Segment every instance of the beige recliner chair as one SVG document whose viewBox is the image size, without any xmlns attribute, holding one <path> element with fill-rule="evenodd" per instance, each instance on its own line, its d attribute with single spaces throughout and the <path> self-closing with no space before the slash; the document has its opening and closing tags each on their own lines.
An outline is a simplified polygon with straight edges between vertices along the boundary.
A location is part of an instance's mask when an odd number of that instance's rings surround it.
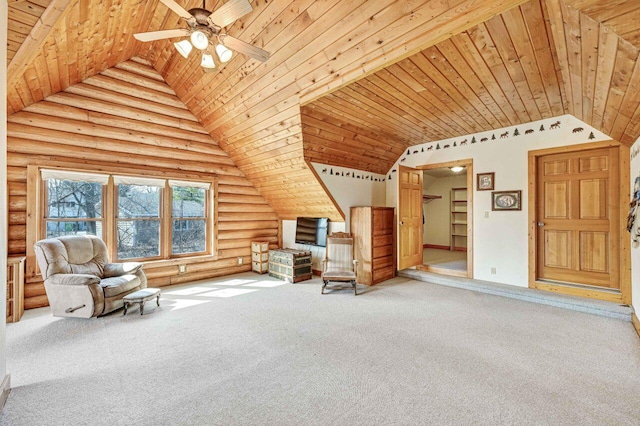
<svg viewBox="0 0 640 426">
<path fill-rule="evenodd" d="M 147 280 L 142 268 L 142 264 L 137 262 L 119 263 L 109 263 L 106 245 L 100 238 L 93 236 L 65 236 L 38 241 L 34 246 L 36 256 L 44 281 L 46 293 L 54 316 L 91 318 L 113 311 L 123 306 L 123 297 L 128 294 L 147 287 Z"/>
</svg>

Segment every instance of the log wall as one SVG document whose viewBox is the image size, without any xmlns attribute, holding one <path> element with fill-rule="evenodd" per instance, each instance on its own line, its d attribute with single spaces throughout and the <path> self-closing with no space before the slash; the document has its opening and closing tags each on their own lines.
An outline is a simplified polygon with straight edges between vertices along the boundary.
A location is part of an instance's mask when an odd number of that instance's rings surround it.
<svg viewBox="0 0 640 426">
<path fill-rule="evenodd" d="M 27 250 L 27 165 L 32 164 L 67 164 L 72 167 L 106 170 L 110 168 L 160 176 L 181 176 L 186 179 L 197 176 L 218 177 L 218 224 L 217 259 L 169 260 L 145 264 L 150 286 L 161 286 L 251 270 L 250 241 L 257 239 L 270 242 L 273 248 L 278 244 L 278 215 L 178 98 L 157 72 L 142 60 L 132 60 L 105 71 L 8 117 L 8 176 L 9 214 L 8 255 L 25 255 Z M 25 287 L 25 305 L 27 309 L 48 305 L 43 284 L 35 277 L 28 277 Z M 178 274 L 178 265 L 187 263 L 186 273 Z M 243 257 L 243 265 L 238 266 L 237 257 Z"/>
</svg>

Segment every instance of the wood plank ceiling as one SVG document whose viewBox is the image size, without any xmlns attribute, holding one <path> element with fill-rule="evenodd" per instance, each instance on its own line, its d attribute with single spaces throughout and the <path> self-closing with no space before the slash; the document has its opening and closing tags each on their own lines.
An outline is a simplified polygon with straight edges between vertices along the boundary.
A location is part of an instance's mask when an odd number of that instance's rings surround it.
<svg viewBox="0 0 640 426">
<path fill-rule="evenodd" d="M 589 16 L 558 0 L 533 0 L 453 37 L 302 107 L 302 117 L 305 157 L 308 161 L 358 168 L 378 173 L 386 173 L 402 152 L 410 145 L 494 129 L 570 113 L 617 139 L 630 144 L 640 135 L 638 116 L 640 103 L 638 49 Z M 591 1 L 589 10 L 604 14 Z"/>
<path fill-rule="evenodd" d="M 568 112 L 627 143 L 640 133 L 638 48 L 618 36 L 635 34 L 633 26 L 586 0 L 520 0 L 414 0 L 410 1 L 366 0 L 253 0 L 253 11 L 227 28 L 229 34 L 269 50 L 273 56 L 264 64 L 237 54 L 215 74 L 203 73 L 196 53 L 186 60 L 177 54 L 171 40 L 143 44 L 133 40 L 132 33 L 180 27 L 180 19 L 156 0 L 141 2 L 134 0 L 72 0 L 65 15 L 43 43 L 39 53 L 8 91 L 9 114 L 137 55 L 148 58 L 181 99 L 283 219 L 305 215 L 341 217 L 305 161 L 312 160 L 384 173 L 407 145 L 553 116 Z M 178 0 L 186 9 L 203 5 L 200 1 Z M 206 2 L 211 10 L 224 3 L 220 0 Z M 629 3 L 616 0 L 617 7 L 626 7 L 633 16 Z M 599 23 L 598 15 L 612 27 Z M 570 5 L 585 8 L 585 14 Z"/>
<path fill-rule="evenodd" d="M 51 2 L 51 0 L 25 0 L 21 1 L 9 0 L 8 5 L 7 49 L 7 64 L 12 60 L 19 48 L 23 43 L 37 22 Z"/>
</svg>

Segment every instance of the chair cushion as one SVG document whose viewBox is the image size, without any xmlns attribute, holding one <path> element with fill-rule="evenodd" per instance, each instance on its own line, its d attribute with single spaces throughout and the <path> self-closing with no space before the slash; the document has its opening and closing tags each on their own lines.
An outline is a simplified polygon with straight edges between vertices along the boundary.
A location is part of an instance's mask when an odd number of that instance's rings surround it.
<svg viewBox="0 0 640 426">
<path fill-rule="evenodd" d="M 322 278 L 326 280 L 343 280 L 347 281 L 356 279 L 356 275 L 353 271 L 345 270 L 327 270 L 322 274 Z"/>
<path fill-rule="evenodd" d="M 119 294 L 124 293 L 137 287 L 140 286 L 140 279 L 135 275 L 123 275 L 118 277 L 106 278 L 101 280 L 100 284 L 103 289 L 105 298 L 116 296 Z"/>
</svg>

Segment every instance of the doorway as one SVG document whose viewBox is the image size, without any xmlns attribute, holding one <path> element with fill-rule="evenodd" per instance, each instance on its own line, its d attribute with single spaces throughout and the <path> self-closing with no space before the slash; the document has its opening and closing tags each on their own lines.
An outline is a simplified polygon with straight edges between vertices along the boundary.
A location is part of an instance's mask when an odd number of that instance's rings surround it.
<svg viewBox="0 0 640 426">
<path fill-rule="evenodd" d="M 530 200 L 531 240 L 534 246 L 530 248 L 530 286 L 539 289 L 619 302 L 625 299 L 626 276 L 624 277 L 627 238 L 621 232 L 622 212 L 620 206 L 626 203 L 628 179 L 621 179 L 621 172 L 626 166 L 619 144 L 593 144 L 578 150 L 548 150 L 530 153 L 530 182 L 535 186 L 530 189 Z"/>
<path fill-rule="evenodd" d="M 423 172 L 423 194 L 422 199 L 423 221 L 423 263 L 418 269 L 445 275 L 473 278 L 472 263 L 472 204 L 473 180 L 472 159 L 448 163 L 441 163 L 419 167 Z"/>
</svg>

